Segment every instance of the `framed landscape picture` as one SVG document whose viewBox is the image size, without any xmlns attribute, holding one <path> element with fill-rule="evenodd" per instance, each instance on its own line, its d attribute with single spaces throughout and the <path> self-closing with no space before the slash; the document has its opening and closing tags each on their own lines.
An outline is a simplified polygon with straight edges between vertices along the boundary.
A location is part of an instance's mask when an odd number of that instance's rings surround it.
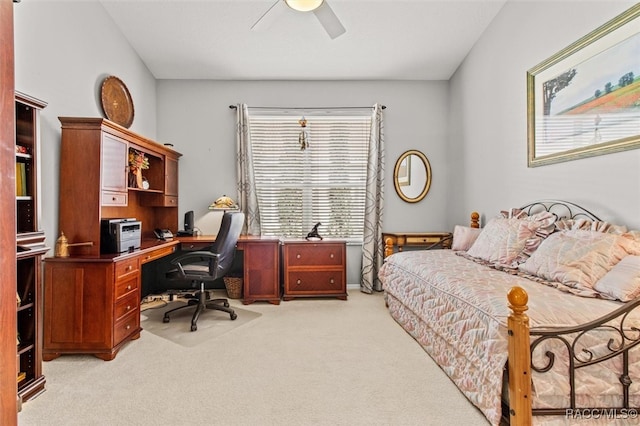
<svg viewBox="0 0 640 426">
<path fill-rule="evenodd" d="M 532 167 L 631 149 L 640 147 L 640 3 L 631 8 L 527 72 L 528 167 Z"/>
</svg>

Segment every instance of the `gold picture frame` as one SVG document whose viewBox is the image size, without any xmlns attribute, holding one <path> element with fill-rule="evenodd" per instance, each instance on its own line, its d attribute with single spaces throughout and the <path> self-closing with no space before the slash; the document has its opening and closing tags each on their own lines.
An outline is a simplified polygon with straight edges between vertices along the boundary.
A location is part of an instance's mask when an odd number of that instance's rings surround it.
<svg viewBox="0 0 640 426">
<path fill-rule="evenodd" d="M 551 57 L 527 71 L 527 104 L 528 168 L 633 149 L 640 147 L 640 75 L 640 2 Z"/>
</svg>

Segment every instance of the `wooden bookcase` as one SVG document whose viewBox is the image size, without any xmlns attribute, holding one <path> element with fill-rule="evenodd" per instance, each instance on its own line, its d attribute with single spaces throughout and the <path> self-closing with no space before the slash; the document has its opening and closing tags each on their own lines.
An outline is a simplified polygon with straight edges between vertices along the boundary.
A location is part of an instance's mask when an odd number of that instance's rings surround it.
<svg viewBox="0 0 640 426">
<path fill-rule="evenodd" d="M 39 121 L 40 111 L 46 107 L 46 103 L 21 93 L 15 93 L 15 123 L 16 203 L 16 283 L 17 305 L 17 380 L 18 398 L 20 403 L 33 398 L 45 390 L 45 378 L 42 372 L 42 257 L 49 249 L 45 244 L 45 235 L 40 226 L 41 219 L 40 196 L 40 158 Z"/>
</svg>

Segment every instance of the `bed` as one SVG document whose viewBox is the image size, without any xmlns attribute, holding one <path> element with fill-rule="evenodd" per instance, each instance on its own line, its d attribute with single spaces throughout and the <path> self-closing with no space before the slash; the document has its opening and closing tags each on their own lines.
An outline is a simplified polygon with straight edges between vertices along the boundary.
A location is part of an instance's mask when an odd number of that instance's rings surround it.
<svg viewBox="0 0 640 426">
<path fill-rule="evenodd" d="M 635 348 L 640 339 L 640 233 L 602 221 L 598 217 L 575 204 L 553 200 L 537 202 L 503 212 L 482 229 L 476 228 L 478 215 L 472 215 L 472 226 L 454 229 L 452 249 L 417 250 L 386 254 L 385 261 L 379 273 L 387 306 L 391 315 L 427 352 L 474 405 L 479 408 L 491 424 L 567 424 L 589 420 L 594 423 L 635 422 L 640 404 L 640 349 Z"/>
</svg>

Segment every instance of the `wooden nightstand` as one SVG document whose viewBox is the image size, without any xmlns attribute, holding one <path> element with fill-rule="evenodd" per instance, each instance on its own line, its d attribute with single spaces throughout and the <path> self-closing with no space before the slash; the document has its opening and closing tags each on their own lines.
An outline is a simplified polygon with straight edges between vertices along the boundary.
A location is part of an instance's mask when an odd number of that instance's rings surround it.
<svg viewBox="0 0 640 426">
<path fill-rule="evenodd" d="M 452 233 L 448 232 L 432 232 L 428 233 L 383 233 L 382 237 L 385 247 L 384 257 L 386 257 L 392 254 L 396 251 L 395 246 L 398 251 L 403 251 L 403 246 L 411 246 L 420 247 L 424 249 L 441 248 L 447 249 L 451 247 L 452 239 Z"/>
<path fill-rule="evenodd" d="M 283 241 L 283 273 L 284 279 L 283 300 L 287 301 L 299 297 L 337 297 L 343 300 L 347 300 L 346 283 L 346 245 L 345 241 L 329 240 L 322 241 Z"/>
</svg>

